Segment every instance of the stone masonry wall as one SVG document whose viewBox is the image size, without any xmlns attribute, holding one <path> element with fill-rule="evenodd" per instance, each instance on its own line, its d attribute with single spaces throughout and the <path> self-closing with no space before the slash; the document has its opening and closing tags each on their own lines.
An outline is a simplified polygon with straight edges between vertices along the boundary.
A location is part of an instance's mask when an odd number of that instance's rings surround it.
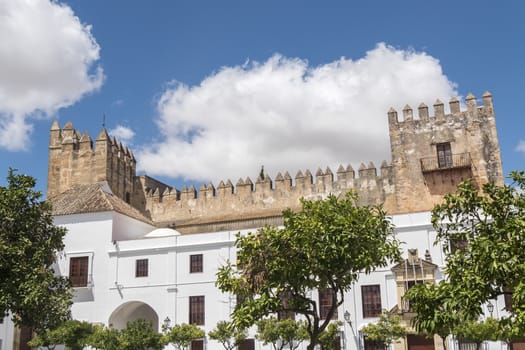
<svg viewBox="0 0 525 350">
<path fill-rule="evenodd" d="M 412 107 L 406 106 L 403 110 L 403 120 L 399 121 L 397 112 L 392 109 L 388 112 L 392 163 L 383 162 L 378 170 L 372 163 L 367 165 L 361 164 L 356 174 L 350 165 L 338 168 L 335 174 L 329 168 L 316 170 L 315 176 L 308 170 L 296 174 L 293 179 L 288 172 L 277 174 L 273 180 L 266 174 L 253 181 L 249 178 L 239 179 L 235 185 L 229 180 L 220 182 L 216 187 L 210 184 L 178 190 L 148 176 L 137 176 L 135 172 L 135 159 L 131 151 L 106 133 L 105 129 L 97 136 L 95 148 L 88 134 L 80 135 L 68 122 L 62 130 L 55 121 L 51 129 L 49 159 L 48 198 L 77 184 L 107 181 L 115 194 L 140 210 L 160 226 L 171 226 L 184 233 L 256 227 L 269 223 L 279 223 L 281 211 L 287 208 L 297 209 L 300 204 L 299 198 L 316 199 L 353 190 L 358 193 L 362 204 L 382 204 L 388 213 L 400 213 L 430 210 L 447 193 L 453 192 L 460 181 L 470 178 L 478 185 L 491 181 L 502 184 L 503 178 L 500 153 L 491 94 L 485 93 L 482 98 L 482 105 L 478 107 L 475 97 L 469 93 L 466 99 L 466 110 L 461 111 L 459 99 L 453 98 L 449 103 L 450 113 L 445 115 L 444 104 L 438 99 L 434 105 L 434 114 L 429 116 L 428 107 L 422 104 L 418 107 L 418 118 L 414 118 Z M 437 161 L 437 148 L 446 143 L 450 150 L 448 163 L 444 165 Z"/>
<path fill-rule="evenodd" d="M 503 184 L 503 178 L 500 151 L 496 128 L 491 94 L 486 92 L 483 96 L 483 105 L 478 107 L 474 96 L 470 93 L 466 99 L 466 110 L 460 111 L 460 101 L 453 97 L 449 104 L 451 114 L 444 114 L 444 104 L 438 99 L 434 105 L 434 115 L 429 116 L 427 106 L 421 104 L 418 109 L 418 119 L 413 118 L 413 112 L 410 106 L 406 106 L 403 111 L 403 121 L 398 121 L 397 112 L 391 109 L 388 114 L 394 176 L 395 180 L 395 206 L 388 209 L 392 213 L 401 213 L 428 210 L 441 201 L 444 194 L 451 193 L 461 181 L 470 178 L 479 186 L 490 181 L 499 184 Z M 437 165 L 437 145 L 447 143 L 451 146 L 454 165 L 424 170 L 422 162 L 435 160 Z"/>
</svg>

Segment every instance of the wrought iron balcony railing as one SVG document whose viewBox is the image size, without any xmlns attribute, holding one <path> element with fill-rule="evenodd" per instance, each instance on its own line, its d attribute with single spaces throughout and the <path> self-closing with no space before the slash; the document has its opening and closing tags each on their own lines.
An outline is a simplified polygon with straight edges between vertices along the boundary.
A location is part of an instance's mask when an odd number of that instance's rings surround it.
<svg viewBox="0 0 525 350">
<path fill-rule="evenodd" d="M 435 157 L 431 157 L 425 158 L 420 159 L 422 172 L 429 172 L 449 169 L 462 168 L 471 168 L 471 160 L 470 153 L 465 153 L 448 155 L 442 158 Z"/>
</svg>

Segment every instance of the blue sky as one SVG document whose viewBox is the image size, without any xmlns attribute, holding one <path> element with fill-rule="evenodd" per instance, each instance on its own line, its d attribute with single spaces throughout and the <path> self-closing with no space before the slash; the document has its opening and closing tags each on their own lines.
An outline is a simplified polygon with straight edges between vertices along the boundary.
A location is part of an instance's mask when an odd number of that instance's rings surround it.
<svg viewBox="0 0 525 350">
<path fill-rule="evenodd" d="M 524 94 L 525 4 L 520 1 L 442 1 L 438 3 L 423 1 L 132 1 L 73 0 L 58 2 L 45 0 L 3 0 L 0 4 L 0 96 L 0 171 L 6 176 L 9 166 L 36 177 L 39 189 L 46 191 L 48 131 L 54 118 L 63 126 L 69 120 L 79 132 L 88 131 L 93 138 L 100 132 L 105 114 L 106 128 L 135 152 L 140 173 L 146 173 L 176 187 L 213 181 L 256 177 L 262 164 L 271 177 L 288 170 L 293 177 L 296 171 L 351 164 L 355 169 L 362 162 L 389 160 L 386 112 L 391 105 L 399 111 L 408 103 L 415 109 L 421 101 L 431 106 L 437 97 L 446 102 L 454 95 L 464 98 L 470 91 L 479 98 L 487 90 L 493 93 L 504 172 L 523 168 L 525 141 L 522 102 Z"/>
</svg>

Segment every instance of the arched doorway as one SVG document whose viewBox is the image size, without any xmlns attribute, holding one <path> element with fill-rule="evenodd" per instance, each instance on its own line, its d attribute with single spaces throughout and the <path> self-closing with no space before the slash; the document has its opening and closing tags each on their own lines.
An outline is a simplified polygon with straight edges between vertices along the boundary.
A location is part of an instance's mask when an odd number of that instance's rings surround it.
<svg viewBox="0 0 525 350">
<path fill-rule="evenodd" d="M 147 304 L 139 301 L 131 301 L 123 304 L 116 308 L 111 315 L 108 322 L 109 326 L 118 329 L 125 329 L 127 322 L 134 321 L 139 319 L 143 319 L 151 322 L 154 330 L 158 332 L 159 320 L 157 313 Z"/>
</svg>

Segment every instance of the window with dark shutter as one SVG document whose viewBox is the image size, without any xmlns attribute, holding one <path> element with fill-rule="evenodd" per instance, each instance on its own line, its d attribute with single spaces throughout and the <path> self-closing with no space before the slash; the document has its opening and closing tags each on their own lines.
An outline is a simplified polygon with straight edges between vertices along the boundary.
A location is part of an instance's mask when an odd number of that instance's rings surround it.
<svg viewBox="0 0 525 350">
<path fill-rule="evenodd" d="M 381 298 L 380 285 L 366 285 L 361 287 L 362 297 L 362 301 L 363 317 L 366 318 L 372 317 L 376 317 L 380 316 L 382 311 Z"/>
<path fill-rule="evenodd" d="M 204 350 L 204 342 L 201 338 L 200 340 L 194 340 L 191 342 L 191 346 L 190 349 L 193 350 Z"/>
<path fill-rule="evenodd" d="M 148 259 L 137 259 L 136 262 L 136 277 L 147 277 L 148 275 Z"/>
<path fill-rule="evenodd" d="M 244 339 L 244 340 L 240 342 L 238 346 L 238 350 L 254 350 L 255 348 L 255 344 L 254 339 Z"/>
<path fill-rule="evenodd" d="M 194 255 L 190 255 L 190 273 L 196 273 L 203 272 L 203 255 L 201 254 L 196 254 Z"/>
<path fill-rule="evenodd" d="M 81 257 L 71 257 L 70 259 L 69 274 L 69 278 L 73 287 L 86 287 L 88 282 L 88 269 L 89 257 L 85 256 Z"/>
<path fill-rule="evenodd" d="M 189 323 L 197 325 L 204 325 L 205 317 L 205 296 L 189 296 Z"/>
</svg>

